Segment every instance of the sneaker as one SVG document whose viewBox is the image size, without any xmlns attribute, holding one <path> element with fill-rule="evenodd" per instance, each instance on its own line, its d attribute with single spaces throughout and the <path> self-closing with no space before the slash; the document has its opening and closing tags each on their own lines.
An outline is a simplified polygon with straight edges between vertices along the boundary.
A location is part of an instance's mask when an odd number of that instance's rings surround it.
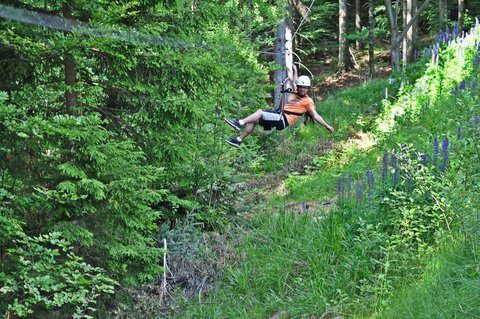
<svg viewBox="0 0 480 319">
<path fill-rule="evenodd" d="M 232 138 L 225 141 L 230 145 L 234 147 L 238 147 L 237 148 L 240 146 L 241 142 L 237 137 L 233 137 L 235 138 Z"/>
<path fill-rule="evenodd" d="M 224 119 L 225 122 L 234 128 L 234 129 L 239 130 L 241 129 L 241 125 L 240 124 L 239 119 Z"/>
</svg>

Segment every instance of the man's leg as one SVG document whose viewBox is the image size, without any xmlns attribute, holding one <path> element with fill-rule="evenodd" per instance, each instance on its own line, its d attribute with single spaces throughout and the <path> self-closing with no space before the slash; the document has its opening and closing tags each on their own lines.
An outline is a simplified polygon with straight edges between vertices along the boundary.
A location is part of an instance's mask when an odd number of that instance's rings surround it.
<svg viewBox="0 0 480 319">
<path fill-rule="evenodd" d="M 242 132 L 240 136 L 232 138 L 228 140 L 227 141 L 228 144 L 235 147 L 239 147 L 242 141 L 249 135 L 253 132 L 256 125 L 262 117 L 263 111 L 260 109 L 248 116 L 242 120 L 239 120 L 239 124 L 242 126 L 244 125 L 246 126 L 244 131 Z M 234 126 L 228 122 L 230 120 L 226 120 L 229 125 Z"/>
<path fill-rule="evenodd" d="M 242 120 L 240 120 L 240 122 L 242 125 L 246 125 L 252 123 L 258 123 L 258 122 L 262 116 L 263 112 L 264 111 L 260 109 L 248 116 Z"/>
</svg>

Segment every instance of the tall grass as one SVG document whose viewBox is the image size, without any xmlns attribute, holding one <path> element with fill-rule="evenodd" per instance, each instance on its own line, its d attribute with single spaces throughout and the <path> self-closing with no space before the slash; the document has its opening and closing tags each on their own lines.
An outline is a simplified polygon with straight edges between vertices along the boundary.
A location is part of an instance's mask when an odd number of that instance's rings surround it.
<svg viewBox="0 0 480 319">
<path fill-rule="evenodd" d="M 277 313 L 288 314 L 289 318 L 321 318 L 325 313 L 340 314 L 348 318 L 480 318 L 480 303 L 477 296 L 479 285 L 479 219 L 478 215 L 480 183 L 480 99 L 475 87 L 478 71 L 478 45 L 470 38 L 456 39 L 435 47 L 434 58 L 426 56 L 417 69 L 418 74 L 409 76 L 409 80 L 395 79 L 390 92 L 400 89 L 397 99 L 384 95 L 385 82 L 379 82 L 343 92 L 323 102 L 320 113 L 337 128 L 336 144 L 327 154 L 308 153 L 314 158 L 307 164 L 306 175 L 288 174 L 294 166 L 289 164 L 308 145 L 307 150 L 322 133 L 315 128 L 301 128 L 284 134 L 280 143 L 283 150 L 266 150 L 263 159 L 274 170 L 279 170 L 288 175 L 284 182 L 289 195 L 275 198 L 282 202 L 335 198 L 339 177 L 353 176 L 353 180 L 364 187 L 360 200 L 338 201 L 338 208 L 327 212 L 321 209 L 297 213 L 285 204 L 280 212 L 268 210 L 256 213 L 237 253 L 236 262 L 230 266 L 216 293 L 187 306 L 174 316 L 186 318 L 268 318 Z M 350 138 L 359 139 L 354 133 L 370 131 L 373 143 L 367 147 L 348 143 Z M 382 177 L 382 159 L 385 153 L 396 158 L 395 164 L 388 166 L 387 179 Z M 443 154 L 433 155 L 434 141 L 444 142 Z M 374 186 L 368 183 L 365 174 L 367 170 L 377 176 Z M 478 26 L 470 35 L 480 41 Z"/>
</svg>

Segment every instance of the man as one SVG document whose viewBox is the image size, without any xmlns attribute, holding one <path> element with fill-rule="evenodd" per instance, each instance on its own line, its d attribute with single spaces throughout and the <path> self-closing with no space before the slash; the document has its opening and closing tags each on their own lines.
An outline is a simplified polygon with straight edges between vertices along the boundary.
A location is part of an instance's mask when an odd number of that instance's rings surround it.
<svg viewBox="0 0 480 319">
<path fill-rule="evenodd" d="M 300 116 L 308 112 L 314 121 L 318 122 L 331 132 L 334 132 L 333 127 L 326 123 L 322 117 L 316 112 L 315 106 L 311 98 L 307 95 L 311 86 L 311 82 L 309 76 L 300 76 L 295 82 L 295 93 L 289 99 L 283 110 L 264 110 L 260 109 L 243 119 L 225 119 L 225 122 L 240 132 L 242 126 L 246 126 L 244 131 L 238 136 L 227 140 L 228 144 L 234 147 L 239 147 L 243 140 L 252 133 L 257 123 L 261 125 L 265 130 L 269 130 L 275 128 L 282 131 L 285 127 L 295 124 L 298 120 Z"/>
</svg>

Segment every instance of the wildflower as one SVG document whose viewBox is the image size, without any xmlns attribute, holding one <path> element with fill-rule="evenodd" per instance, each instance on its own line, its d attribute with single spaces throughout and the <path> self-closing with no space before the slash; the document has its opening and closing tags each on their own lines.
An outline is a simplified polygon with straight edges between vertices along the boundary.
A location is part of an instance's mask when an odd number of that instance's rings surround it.
<svg viewBox="0 0 480 319">
<path fill-rule="evenodd" d="M 370 169 L 368 169 L 366 173 L 367 181 L 369 189 L 371 189 L 373 187 L 374 183 L 374 174 L 372 170 Z"/>
<path fill-rule="evenodd" d="M 473 118 L 475 118 L 475 122 L 476 124 L 480 124 L 480 118 L 478 114 L 479 113 L 475 113 L 475 117 Z"/>
<path fill-rule="evenodd" d="M 359 179 L 357 182 L 356 187 L 357 203 L 358 205 L 362 204 L 363 198 L 363 185 L 361 180 Z"/>
<path fill-rule="evenodd" d="M 423 154 L 420 155 L 421 163 L 424 167 L 425 166 L 427 165 L 427 155 Z"/>
<path fill-rule="evenodd" d="M 343 200 L 344 195 L 345 181 L 344 177 L 342 175 L 337 181 L 337 196 L 339 201 Z"/>
<path fill-rule="evenodd" d="M 461 128 L 458 128 L 457 131 L 457 140 L 461 139 L 462 132 Z"/>
<path fill-rule="evenodd" d="M 459 90 L 464 90 L 466 86 L 466 83 L 464 79 L 460 84 Z"/>
<path fill-rule="evenodd" d="M 387 177 L 388 171 L 388 152 L 386 151 L 382 159 L 382 177 L 383 181 L 385 181 Z"/>
<path fill-rule="evenodd" d="M 397 156 L 394 154 L 392 154 L 391 157 L 391 165 L 393 168 L 397 167 Z"/>
<path fill-rule="evenodd" d="M 406 186 L 406 192 L 409 193 L 411 192 L 411 184 L 412 180 L 410 176 L 411 175 L 407 175 L 406 179 L 406 183 L 405 188 Z"/>
<path fill-rule="evenodd" d="M 369 189 L 367 195 L 368 204 L 371 209 L 372 206 L 372 189 Z"/>
<path fill-rule="evenodd" d="M 445 173 L 446 167 L 447 162 L 449 157 L 449 141 L 446 137 L 442 144 L 442 157 L 441 172 Z"/>
<path fill-rule="evenodd" d="M 347 196 L 349 200 L 351 196 L 352 182 L 352 176 L 353 175 L 349 174 L 347 182 Z"/>
<path fill-rule="evenodd" d="M 394 169 L 393 180 L 396 185 L 398 183 L 399 173 L 399 168 L 397 165 Z"/>
<path fill-rule="evenodd" d="M 432 160 L 432 164 L 435 166 L 436 166 L 438 160 L 439 150 L 439 143 L 436 137 L 434 140 L 433 151 Z"/>
</svg>

